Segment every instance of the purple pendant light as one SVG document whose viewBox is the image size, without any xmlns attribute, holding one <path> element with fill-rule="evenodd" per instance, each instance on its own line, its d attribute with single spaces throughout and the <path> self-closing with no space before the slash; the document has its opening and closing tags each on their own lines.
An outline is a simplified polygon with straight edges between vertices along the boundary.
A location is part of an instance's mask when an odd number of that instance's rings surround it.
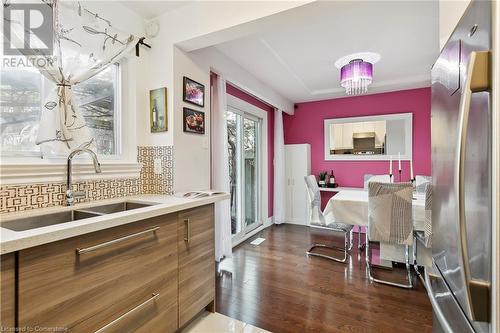
<svg viewBox="0 0 500 333">
<path fill-rule="evenodd" d="M 348 95 L 357 95 L 361 94 L 366 93 L 368 89 L 368 85 L 372 84 L 373 72 L 373 68 L 372 63 L 364 61 L 361 59 L 353 59 L 348 63 L 341 68 L 341 86 L 345 88 Z"/>
</svg>

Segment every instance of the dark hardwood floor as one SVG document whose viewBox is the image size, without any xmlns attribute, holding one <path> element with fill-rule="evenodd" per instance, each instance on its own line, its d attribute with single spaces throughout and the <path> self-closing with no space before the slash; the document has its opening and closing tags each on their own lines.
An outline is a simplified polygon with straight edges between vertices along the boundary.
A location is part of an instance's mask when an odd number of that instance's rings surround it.
<svg viewBox="0 0 500 333">
<path fill-rule="evenodd" d="M 321 241 L 332 238 L 332 234 L 309 229 L 305 226 L 285 225 L 271 226 L 234 249 L 232 258 L 223 260 L 218 267 L 216 303 L 216 311 L 258 327 L 275 332 L 432 332 L 432 310 L 425 289 L 417 277 L 413 278 L 416 286 L 412 291 L 368 282 L 365 270 L 364 253 L 359 253 L 355 241 L 351 254 L 351 259 L 345 264 L 335 262 L 317 257 L 307 257 L 305 252 L 312 240 Z M 404 276 L 404 269 L 389 271 L 377 269 L 375 275 L 387 279 L 394 278 L 402 280 Z M 253 246 L 249 242 L 259 236 L 266 239 L 260 246 Z M 334 236 L 334 241 L 341 247 L 343 240 L 343 236 Z"/>
</svg>

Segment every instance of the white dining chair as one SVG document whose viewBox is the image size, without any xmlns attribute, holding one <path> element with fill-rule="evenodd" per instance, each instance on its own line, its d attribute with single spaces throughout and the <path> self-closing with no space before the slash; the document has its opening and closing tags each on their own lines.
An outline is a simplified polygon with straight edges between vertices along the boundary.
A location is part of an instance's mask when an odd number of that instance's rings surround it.
<svg viewBox="0 0 500 333">
<path fill-rule="evenodd" d="M 368 231 L 366 234 L 366 262 L 367 270 L 370 281 L 403 288 L 413 288 L 409 255 L 409 248 L 413 243 L 412 199 L 413 186 L 411 182 L 403 183 L 383 183 L 370 181 L 368 185 Z M 407 284 L 401 284 L 390 281 L 378 279 L 373 277 L 371 271 L 371 262 L 370 241 L 374 241 L 388 244 L 405 246 L 405 260 L 407 272 Z"/>
<path fill-rule="evenodd" d="M 364 177 L 364 189 L 367 190 L 368 188 L 368 183 L 372 181 L 382 182 L 383 183 L 387 183 L 391 182 L 391 180 L 390 175 L 386 174 L 378 175 L 369 174 L 365 174 Z M 367 245 L 361 243 L 361 232 L 363 227 L 362 226 L 358 226 L 358 249 L 362 249 Z"/>
<path fill-rule="evenodd" d="M 368 189 L 368 183 L 373 181 L 378 182 L 386 183 L 390 183 L 391 179 L 390 180 L 390 175 L 386 174 L 378 175 L 369 174 L 365 174 L 364 177 L 364 188 L 365 190 Z"/>
<path fill-rule="evenodd" d="M 426 186 L 432 182 L 432 180 L 431 176 L 416 175 L 415 178 L 415 188 L 416 192 L 420 194 L 424 194 L 426 190 Z"/>
<path fill-rule="evenodd" d="M 304 177 L 306 182 L 309 201 L 310 205 L 309 204 L 310 223 L 311 227 L 342 233 L 344 234 L 344 248 L 317 243 L 313 243 L 310 247 L 308 251 L 306 251 L 307 255 L 321 257 L 343 263 L 346 262 L 348 254 L 352 247 L 352 226 L 347 224 L 330 221 L 326 221 L 325 217 L 321 209 L 321 200 L 320 193 L 317 181 L 315 175 L 311 175 Z M 344 255 L 342 259 L 324 254 L 312 252 L 317 247 L 338 250 L 342 251 Z"/>
<path fill-rule="evenodd" d="M 423 277 L 418 269 L 417 258 L 417 246 L 420 242 L 424 247 L 429 248 L 432 246 L 432 185 L 430 182 L 426 182 L 425 185 L 425 222 L 423 231 L 415 231 L 414 234 L 413 255 L 414 267 L 415 271 L 419 277 L 423 282 Z"/>
</svg>

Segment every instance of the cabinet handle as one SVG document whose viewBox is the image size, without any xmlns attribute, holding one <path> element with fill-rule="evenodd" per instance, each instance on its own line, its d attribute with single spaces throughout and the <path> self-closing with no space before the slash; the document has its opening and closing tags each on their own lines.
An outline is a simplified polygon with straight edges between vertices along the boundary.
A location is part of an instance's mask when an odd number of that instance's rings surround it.
<svg viewBox="0 0 500 333">
<path fill-rule="evenodd" d="M 184 219 L 184 222 L 186 226 L 186 237 L 184 237 L 184 241 L 188 243 L 190 242 L 190 220 L 188 219 Z"/>
<path fill-rule="evenodd" d="M 108 328 L 126 317 L 132 313 L 140 309 L 150 303 L 155 301 L 160 295 L 157 293 L 153 293 L 151 298 L 150 298 L 127 312 L 123 314 L 114 320 L 110 322 L 96 331 L 94 332 L 97 333 L 101 333 L 105 331 Z"/>
<path fill-rule="evenodd" d="M 141 236 L 148 233 L 157 231 L 160 227 L 156 226 L 155 227 L 139 232 L 132 234 L 119 238 L 106 242 L 93 246 L 81 249 L 79 248 L 76 249 L 76 253 L 79 255 L 94 251 L 99 249 L 113 245 L 129 239 Z"/>
</svg>

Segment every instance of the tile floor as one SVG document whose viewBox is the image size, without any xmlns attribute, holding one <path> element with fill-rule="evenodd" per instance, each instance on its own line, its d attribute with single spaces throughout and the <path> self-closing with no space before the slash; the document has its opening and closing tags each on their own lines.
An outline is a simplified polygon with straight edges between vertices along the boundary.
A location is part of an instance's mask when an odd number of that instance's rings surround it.
<svg viewBox="0 0 500 333">
<path fill-rule="evenodd" d="M 205 312 L 182 331 L 182 333 L 270 333 L 270 332 L 240 321 L 218 313 L 213 313 Z"/>
</svg>

